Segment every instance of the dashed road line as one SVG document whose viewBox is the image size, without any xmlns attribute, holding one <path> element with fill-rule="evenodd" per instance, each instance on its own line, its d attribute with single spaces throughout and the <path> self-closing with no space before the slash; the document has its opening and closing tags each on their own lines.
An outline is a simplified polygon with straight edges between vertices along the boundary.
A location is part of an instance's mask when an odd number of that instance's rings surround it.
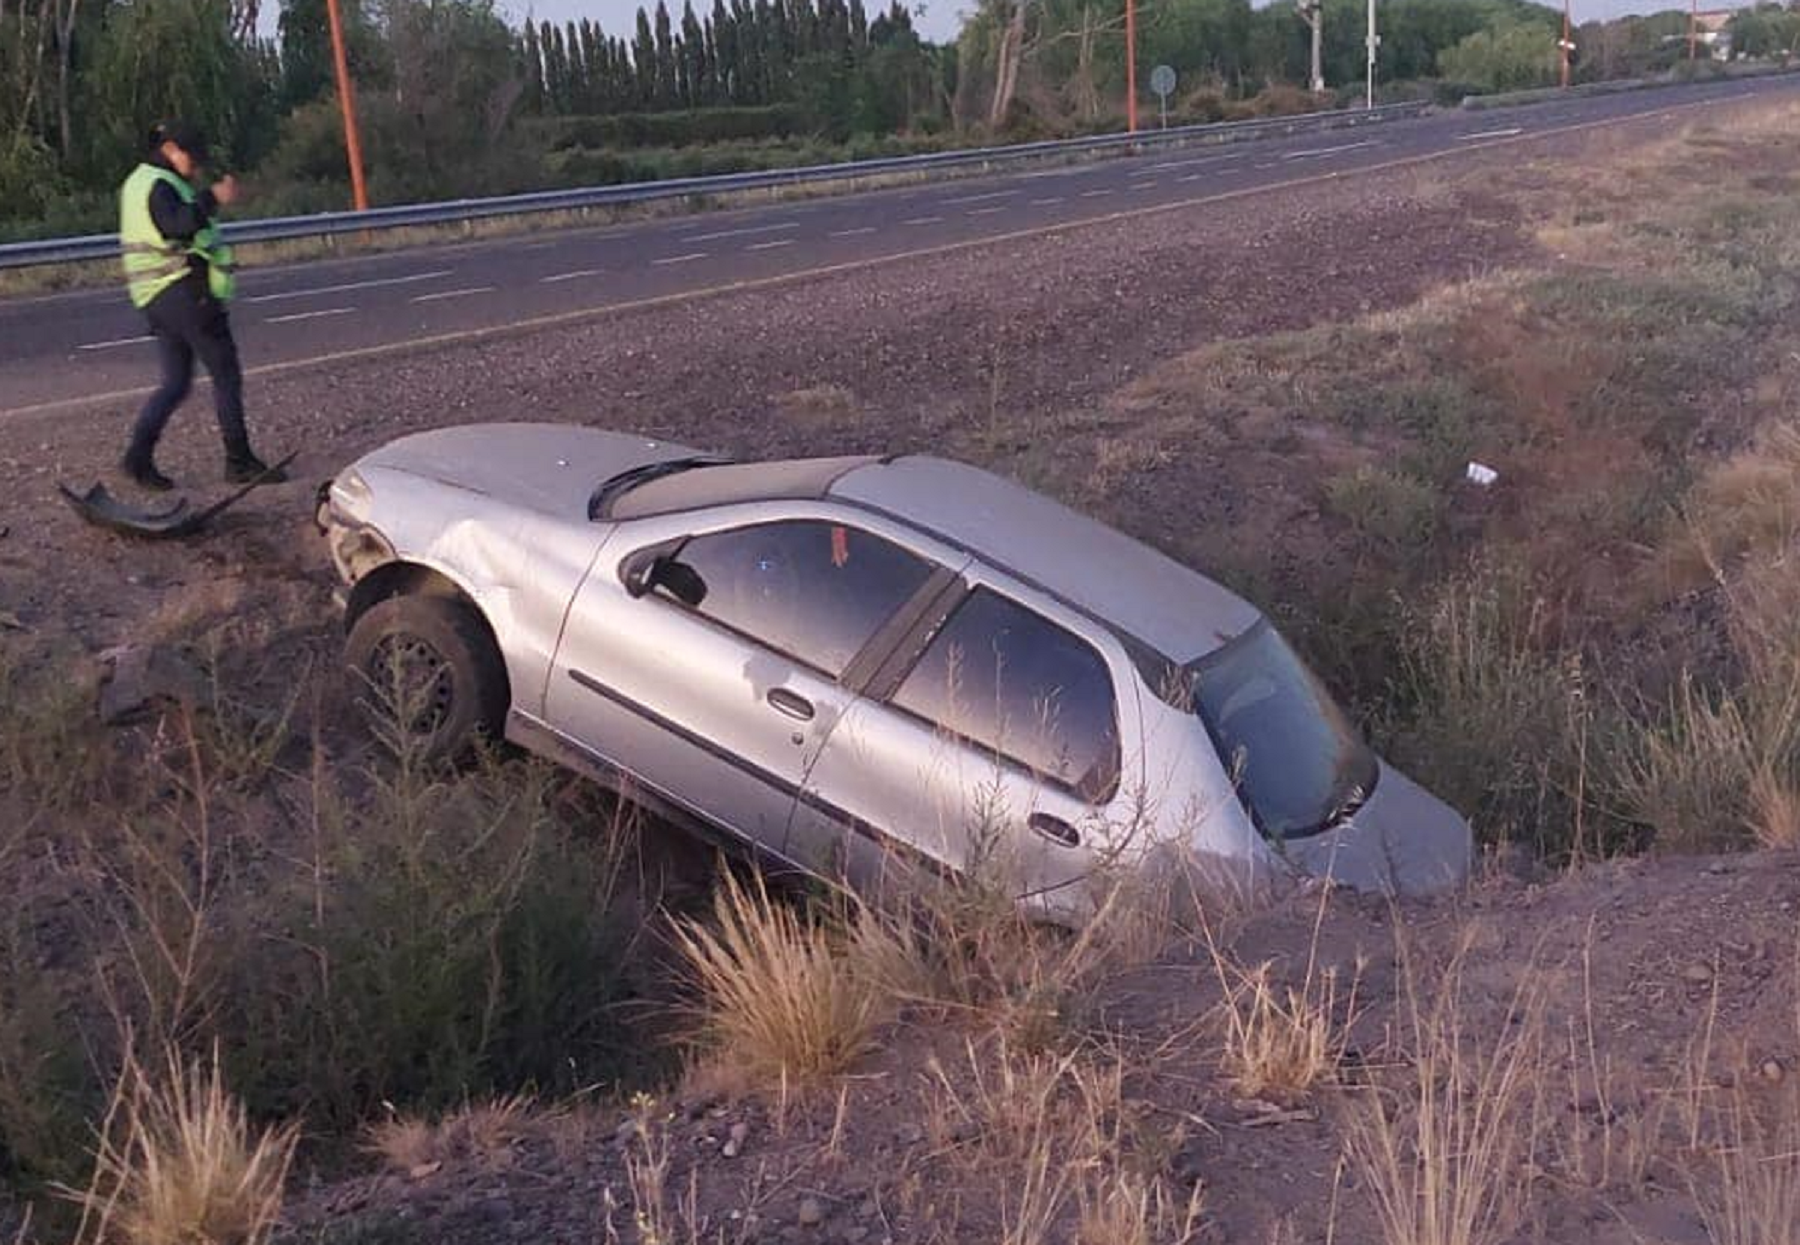
<svg viewBox="0 0 1800 1245">
<path fill-rule="evenodd" d="M 966 216 L 975 217 L 1007 211 L 1006 205 L 997 205 L 979 208 L 969 209 L 965 214 Z"/>
<path fill-rule="evenodd" d="M 1148 180 L 1130 184 L 1129 189 L 1135 191 L 1141 191 L 1155 188 L 1159 183 L 1154 180 Z"/>
<path fill-rule="evenodd" d="M 1059 204 L 1066 201 L 1066 196 L 1052 196 L 1034 199 L 1030 201 L 1030 206 L 1045 206 Z"/>
<path fill-rule="evenodd" d="M 1215 155 L 1163 162 L 1150 166 L 1150 171 L 1164 171 L 1205 164 L 1245 159 L 1247 154 L 1240 152 L 1220 155 Z"/>
<path fill-rule="evenodd" d="M 596 268 L 578 269 L 546 276 L 539 279 L 539 284 L 553 284 L 600 275 L 605 270 Z"/>
<path fill-rule="evenodd" d="M 1359 142 L 1283 154 L 1280 158 L 1285 161 L 1319 157 L 1370 147 L 1378 145 L 1376 140 L 1364 140 Z"/>
<path fill-rule="evenodd" d="M 746 247 L 746 251 L 761 251 L 791 246 L 795 244 L 795 239 L 781 239 L 752 244 Z"/>
<path fill-rule="evenodd" d="M 387 278 L 382 278 L 252 296 L 245 299 L 245 303 L 260 303 L 289 300 L 372 288 L 404 285 L 439 279 L 451 275 L 452 270 L 437 270 L 428 272 Z"/>
<path fill-rule="evenodd" d="M 1109 196 L 1115 193 L 1114 189 L 1106 188 L 1092 189 L 1080 192 L 1080 197 L 1085 198 L 1093 198 Z"/>
<path fill-rule="evenodd" d="M 793 230 L 802 227 L 799 221 L 789 221 L 764 226 L 746 227 L 722 230 L 681 238 L 682 242 L 688 244 Z"/>
<path fill-rule="evenodd" d="M 707 258 L 707 252 L 696 252 L 659 258 L 650 261 L 654 265 L 671 265 L 685 263 Z"/>
<path fill-rule="evenodd" d="M 1462 135 L 1458 137 L 1458 141 L 1466 142 L 1497 138 L 1511 137 L 1524 133 L 1524 126 L 1507 128 Z"/>
<path fill-rule="evenodd" d="M 155 339 L 150 334 L 131 337 L 78 345 L 76 349 L 83 351 L 98 351 L 149 342 Z"/>
<path fill-rule="evenodd" d="M 971 204 L 1001 198 L 1014 197 L 1020 192 L 1016 190 L 1004 190 L 946 199 L 941 201 L 946 206 Z"/>
<path fill-rule="evenodd" d="M 942 222 L 945 218 L 940 215 L 928 215 L 904 220 L 899 223 L 908 226 L 918 226 Z"/>
<path fill-rule="evenodd" d="M 279 324 L 352 314 L 356 309 L 352 307 L 336 307 L 270 317 L 266 318 L 264 322 L 268 324 Z"/>
<path fill-rule="evenodd" d="M 1179 183 L 1193 183 L 1201 180 L 1209 175 L 1202 173 L 1196 173 L 1181 176 L 1175 180 Z"/>
<path fill-rule="evenodd" d="M 409 301 L 416 304 L 421 303 L 457 299 L 495 291 L 496 287 L 492 286 L 482 286 L 437 292 L 416 296 Z"/>
<path fill-rule="evenodd" d="M 864 226 L 830 232 L 827 237 L 834 238 L 841 238 L 871 234 L 876 232 L 876 226 Z"/>
</svg>

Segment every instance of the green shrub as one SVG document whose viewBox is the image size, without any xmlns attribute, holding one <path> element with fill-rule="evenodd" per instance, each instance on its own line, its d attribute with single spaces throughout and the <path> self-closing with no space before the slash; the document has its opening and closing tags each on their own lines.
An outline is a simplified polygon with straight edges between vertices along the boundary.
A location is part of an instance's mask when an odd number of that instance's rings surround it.
<svg viewBox="0 0 1800 1245">
<path fill-rule="evenodd" d="M 1411 473 L 1366 464 L 1332 479 L 1326 485 L 1326 504 L 1330 511 L 1348 522 L 1361 537 L 1392 550 L 1417 549 L 1430 544 L 1437 533 L 1442 500 L 1439 490 Z"/>
</svg>

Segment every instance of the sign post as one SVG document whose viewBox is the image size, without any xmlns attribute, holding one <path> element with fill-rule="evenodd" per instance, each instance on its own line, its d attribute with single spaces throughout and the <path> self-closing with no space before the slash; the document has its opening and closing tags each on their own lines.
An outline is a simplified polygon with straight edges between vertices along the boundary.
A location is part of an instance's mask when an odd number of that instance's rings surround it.
<svg viewBox="0 0 1800 1245">
<path fill-rule="evenodd" d="M 1167 128 L 1168 99 L 1175 89 L 1177 81 L 1176 71 L 1168 64 L 1160 64 L 1153 69 L 1150 80 L 1151 89 L 1159 97 L 1161 128 Z"/>
</svg>

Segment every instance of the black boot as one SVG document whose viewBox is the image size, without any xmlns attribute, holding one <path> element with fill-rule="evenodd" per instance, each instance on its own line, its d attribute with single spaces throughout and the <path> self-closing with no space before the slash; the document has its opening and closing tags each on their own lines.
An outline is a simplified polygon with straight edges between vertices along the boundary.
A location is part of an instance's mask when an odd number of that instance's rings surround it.
<svg viewBox="0 0 1800 1245">
<path fill-rule="evenodd" d="M 284 470 L 266 465 L 253 452 L 245 451 L 241 454 L 232 456 L 227 460 L 226 477 L 228 482 L 236 484 L 282 483 L 289 478 Z"/>
<path fill-rule="evenodd" d="M 121 464 L 121 469 L 125 475 L 137 485 L 149 491 L 164 492 L 172 490 L 175 486 L 175 482 L 160 472 L 149 458 L 138 459 L 128 454 Z"/>
</svg>

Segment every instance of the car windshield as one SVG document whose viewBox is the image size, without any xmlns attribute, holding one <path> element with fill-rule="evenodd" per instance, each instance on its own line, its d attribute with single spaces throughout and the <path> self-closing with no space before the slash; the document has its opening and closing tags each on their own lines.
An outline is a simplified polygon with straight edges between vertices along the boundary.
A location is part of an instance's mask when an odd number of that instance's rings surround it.
<svg viewBox="0 0 1800 1245">
<path fill-rule="evenodd" d="M 1378 762 L 1321 683 L 1266 620 L 1189 668 L 1194 704 L 1247 805 L 1264 833 L 1277 841 L 1318 833 L 1372 794 L 1378 771 Z"/>
</svg>

